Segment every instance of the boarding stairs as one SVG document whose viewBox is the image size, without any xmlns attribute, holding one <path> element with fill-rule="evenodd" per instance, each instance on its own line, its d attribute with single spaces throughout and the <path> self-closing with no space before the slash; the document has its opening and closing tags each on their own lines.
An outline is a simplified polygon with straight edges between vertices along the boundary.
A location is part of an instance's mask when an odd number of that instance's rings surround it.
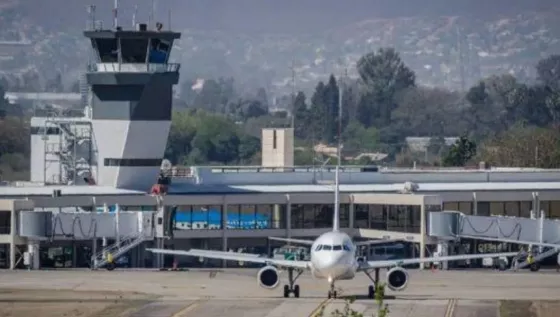
<svg viewBox="0 0 560 317">
<path fill-rule="evenodd" d="M 144 232 L 140 231 L 135 233 L 128 236 L 123 237 L 113 244 L 104 248 L 104 249 L 92 256 L 91 263 L 92 261 L 92 269 L 97 269 L 104 266 L 108 263 L 108 259 L 107 255 L 111 253 L 113 262 L 115 262 L 119 257 L 127 252 L 133 248 L 139 245 L 143 242 L 152 238 L 147 236 Z"/>
<path fill-rule="evenodd" d="M 551 249 L 541 253 L 537 253 L 534 257 L 534 263 L 539 263 L 543 260 L 552 256 L 556 255 L 560 250 L 560 249 L 554 248 Z M 527 260 L 526 260 L 520 263 L 517 263 L 517 258 L 527 256 L 527 252 L 520 252 L 520 254 L 512 261 L 511 270 L 516 270 L 523 269 L 531 265 L 530 264 Z"/>
</svg>

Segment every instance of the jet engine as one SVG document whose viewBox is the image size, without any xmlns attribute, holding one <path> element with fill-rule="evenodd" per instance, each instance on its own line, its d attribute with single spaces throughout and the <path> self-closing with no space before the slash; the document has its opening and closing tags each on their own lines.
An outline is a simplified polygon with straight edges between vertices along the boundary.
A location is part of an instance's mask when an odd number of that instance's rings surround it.
<svg viewBox="0 0 560 317">
<path fill-rule="evenodd" d="M 387 285 L 391 291 L 400 291 L 404 290 L 407 286 L 409 280 L 409 276 L 408 272 L 404 269 L 400 267 L 395 267 L 388 271 L 387 276 Z"/>
<path fill-rule="evenodd" d="M 278 272 L 276 268 L 272 266 L 265 266 L 258 271 L 257 277 L 259 285 L 260 286 L 264 288 L 271 289 L 272 289 L 276 288 L 279 284 L 279 276 Z"/>
</svg>

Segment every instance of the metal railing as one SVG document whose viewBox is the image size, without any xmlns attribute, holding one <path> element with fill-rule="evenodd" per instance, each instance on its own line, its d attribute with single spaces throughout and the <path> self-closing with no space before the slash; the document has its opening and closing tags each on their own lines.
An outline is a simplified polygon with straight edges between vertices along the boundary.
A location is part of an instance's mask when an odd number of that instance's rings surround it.
<svg viewBox="0 0 560 317">
<path fill-rule="evenodd" d="M 122 255 L 133 248 L 137 246 L 143 242 L 148 238 L 143 231 L 138 232 L 122 238 L 117 242 L 111 245 L 106 247 L 99 252 L 92 256 L 92 268 L 96 269 L 101 267 L 108 263 L 107 255 L 111 254 L 114 262 Z"/>
<path fill-rule="evenodd" d="M 98 63 L 90 65 L 89 70 L 92 72 L 111 72 L 140 73 L 144 72 L 153 73 L 178 72 L 180 68 L 180 64 L 176 63 L 167 63 L 163 64 L 155 63 L 135 63 L 131 64 L 125 63 Z"/>
</svg>

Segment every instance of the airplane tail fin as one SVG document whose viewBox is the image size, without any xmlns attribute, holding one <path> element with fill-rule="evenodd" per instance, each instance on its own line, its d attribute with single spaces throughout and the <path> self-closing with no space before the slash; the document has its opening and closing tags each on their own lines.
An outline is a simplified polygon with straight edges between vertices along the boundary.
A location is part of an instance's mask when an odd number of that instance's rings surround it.
<svg viewBox="0 0 560 317">
<path fill-rule="evenodd" d="M 333 231 L 339 231 L 340 227 L 339 221 L 340 217 L 339 216 L 340 212 L 339 207 L 340 207 L 339 198 L 339 167 L 337 164 L 335 172 L 335 199 L 334 203 L 333 222 Z"/>
</svg>

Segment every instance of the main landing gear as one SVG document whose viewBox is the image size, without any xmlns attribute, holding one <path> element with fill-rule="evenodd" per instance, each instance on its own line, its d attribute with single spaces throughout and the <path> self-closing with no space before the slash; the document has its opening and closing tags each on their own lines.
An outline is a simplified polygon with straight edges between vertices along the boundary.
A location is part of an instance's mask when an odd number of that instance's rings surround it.
<svg viewBox="0 0 560 317">
<path fill-rule="evenodd" d="M 289 283 L 288 285 L 284 285 L 284 293 L 283 291 L 284 298 L 288 298 L 291 292 L 292 293 L 293 293 L 295 298 L 299 298 L 300 296 L 300 289 L 299 285 L 295 284 L 296 281 L 303 272 L 302 270 L 297 270 L 297 274 L 294 278 L 294 268 L 289 268 L 288 271 L 288 275 Z"/>
<path fill-rule="evenodd" d="M 375 278 L 372 277 L 370 272 L 366 271 L 364 271 L 364 272 L 372 282 L 374 284 L 369 286 L 368 287 L 368 297 L 369 299 L 373 299 L 375 298 L 375 294 L 377 287 L 379 279 L 379 274 L 380 270 L 381 269 L 377 268 L 375 270 Z"/>
</svg>

